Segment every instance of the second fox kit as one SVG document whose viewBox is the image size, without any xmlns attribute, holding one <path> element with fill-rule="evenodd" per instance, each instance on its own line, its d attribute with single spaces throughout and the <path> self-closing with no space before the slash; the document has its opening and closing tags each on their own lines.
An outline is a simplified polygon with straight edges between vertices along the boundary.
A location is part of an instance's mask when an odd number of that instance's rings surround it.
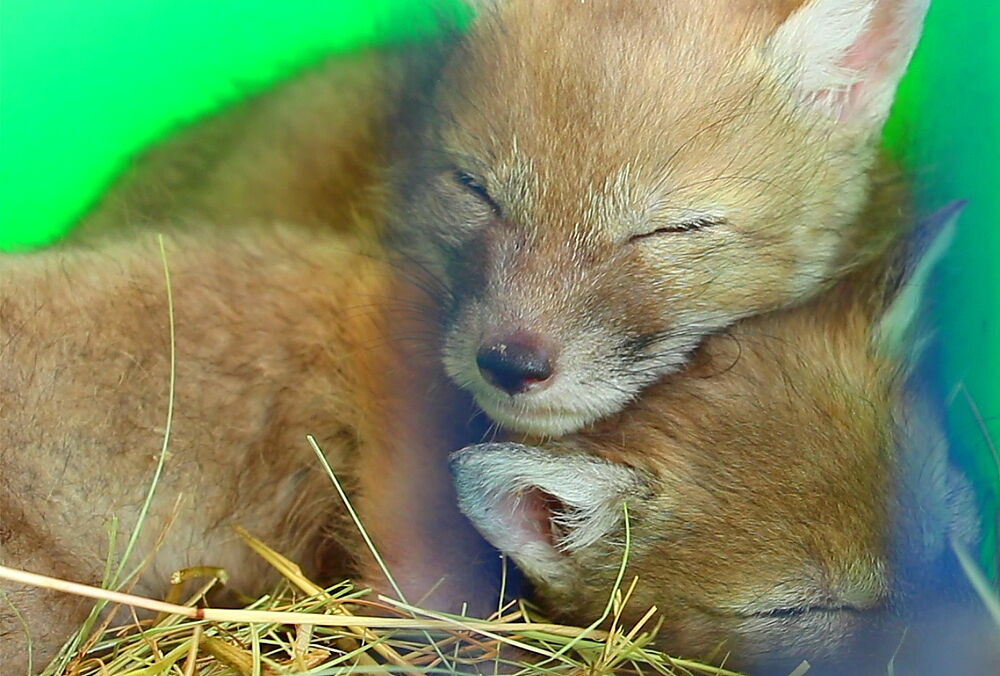
<svg viewBox="0 0 1000 676">
<path fill-rule="evenodd" d="M 628 620 L 654 602 L 667 617 L 662 640 L 674 650 L 706 655 L 722 640 L 744 664 L 778 649 L 813 658 L 841 651 L 859 619 L 897 599 L 900 560 L 919 575 L 944 552 L 948 536 L 970 545 L 977 535 L 967 489 L 947 465 L 943 444 L 921 406 L 898 399 L 897 346 L 912 293 L 888 294 L 889 309 L 867 279 L 793 311 L 746 320 L 728 337 L 712 337 L 692 369 L 657 386 L 629 410 L 581 435 L 542 445 L 473 447 L 454 462 L 462 504 L 485 534 L 525 569 L 552 610 L 574 621 L 589 621 L 605 605 L 622 553 L 622 502 L 630 502 L 630 571 L 642 577 Z M 452 497 L 420 454 L 409 455 L 425 420 L 405 420 L 409 408 L 392 400 L 413 398 L 428 381 L 412 365 L 392 361 L 386 329 L 413 308 L 389 301 L 392 280 L 380 263 L 353 250 L 353 242 L 294 228 L 180 236 L 168 245 L 177 328 L 176 402 L 167 465 L 137 553 L 147 554 L 167 523 L 175 522 L 140 581 L 140 593 L 161 594 L 168 574 L 179 567 L 207 563 L 227 566 L 240 591 L 259 591 L 264 567 L 228 530 L 239 522 L 308 566 L 310 574 L 348 570 L 368 560 L 358 540 L 340 526 L 344 515 L 302 437 L 312 432 L 348 484 L 369 530 L 400 581 L 458 576 L 474 594 L 458 600 L 488 605 L 494 599 L 472 562 L 482 551 L 449 510 Z M 155 240 L 148 235 L 92 250 L 56 251 L 0 263 L 0 563 L 76 580 L 98 582 L 105 564 L 107 519 L 116 514 L 131 528 L 157 460 L 170 384 L 167 299 Z M 3 583 L 7 604 L 0 606 L 0 663 L 15 672 L 25 659 L 27 626 L 40 664 L 85 615 L 88 606 L 71 597 Z M 903 506 L 900 548 L 889 548 L 888 525 L 897 497 Z M 895 493 L 889 468 L 899 459 L 911 470 Z M 435 548 L 440 569 L 413 570 L 431 560 L 417 549 Z"/>
<path fill-rule="evenodd" d="M 548 610 L 579 622 L 600 616 L 624 556 L 628 559 L 625 584 L 638 575 L 638 586 L 622 621 L 627 627 L 655 604 L 663 620 L 660 644 L 685 656 L 722 659 L 740 667 L 772 665 L 776 674 L 787 674 L 802 660 L 839 664 L 838 674 L 883 673 L 896 647 L 898 669 L 910 673 L 991 673 L 910 661 L 923 642 L 944 640 L 944 627 L 957 627 L 979 600 L 957 615 L 932 617 L 921 627 L 921 614 L 935 608 L 954 568 L 949 542 L 975 550 L 979 524 L 970 486 L 948 460 L 948 449 L 930 401 L 907 381 L 901 352 L 929 259 L 922 268 L 905 263 L 884 275 L 854 275 L 809 305 L 743 321 L 726 337 L 711 337 L 691 368 L 656 385 L 624 412 L 580 434 L 537 445 L 503 443 L 474 446 L 455 455 L 453 462 L 462 507 L 491 541 L 512 557 L 532 580 Z M 991 641 L 989 623 L 963 649 L 951 644 L 935 657 L 961 661 Z M 623 504 L 628 504 L 630 546 L 626 554 Z M 863 659 L 851 669 L 837 661 Z"/>
<path fill-rule="evenodd" d="M 928 0 L 589 0 L 482 0 L 472 30 L 454 49 L 417 125 L 416 143 L 397 168 L 395 229 L 400 242 L 444 280 L 445 363 L 454 381 L 471 391 L 487 414 L 511 429 L 553 435 L 569 432 L 620 409 L 657 378 L 678 369 L 705 336 L 749 315 L 801 302 L 871 255 L 892 234 L 897 209 L 880 205 L 871 187 L 880 130 L 918 37 Z"/>
</svg>

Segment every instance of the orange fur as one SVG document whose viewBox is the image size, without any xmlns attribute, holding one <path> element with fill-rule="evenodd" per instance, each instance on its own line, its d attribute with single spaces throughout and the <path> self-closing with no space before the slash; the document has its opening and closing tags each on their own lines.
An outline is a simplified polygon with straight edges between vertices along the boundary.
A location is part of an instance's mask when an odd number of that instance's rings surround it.
<svg viewBox="0 0 1000 676">
<path fill-rule="evenodd" d="M 746 316 L 802 302 L 883 249 L 906 219 L 907 203 L 876 145 L 881 120 L 844 120 L 805 104 L 785 68 L 789 55 L 773 53 L 772 39 L 795 15 L 819 0 L 685 0 L 670 3 L 615 0 L 506 0 L 477 3 L 481 16 L 457 43 L 339 59 L 155 150 L 109 195 L 79 231 L 82 238 L 131 224 L 205 219 L 217 222 L 286 220 L 319 228 L 381 228 L 387 210 L 390 246 L 404 251 L 400 261 L 435 277 L 448 372 L 495 419 L 511 428 L 539 433 L 564 433 L 620 409 L 655 379 L 680 367 L 704 336 Z M 554 346 L 555 375 L 544 390 L 508 397 L 486 383 L 476 365 L 475 352 L 487 339 L 519 332 L 537 335 Z M 878 0 L 878 26 L 894 26 L 894 7 L 921 4 L 916 0 Z M 471 175 L 487 191 L 496 210 L 454 180 L 456 169 Z M 645 237 L 658 229 L 682 230 L 692 222 L 712 225 Z M 909 27 L 910 38 L 919 33 L 919 19 Z M 892 97 L 893 81 L 881 93 Z"/>
<path fill-rule="evenodd" d="M 663 621 L 659 644 L 677 653 L 785 675 L 802 660 L 843 669 L 832 673 L 883 673 L 894 648 L 906 642 L 897 664 L 921 664 L 913 657 L 930 635 L 945 642 L 939 626 L 944 613 L 921 627 L 915 609 L 955 582 L 934 567 L 949 559 L 948 538 L 974 548 L 978 531 L 970 488 L 947 460 L 947 445 L 930 399 L 908 386 L 900 355 L 884 353 L 878 346 L 886 280 L 878 267 L 851 275 L 832 290 L 804 306 L 742 321 L 725 335 L 709 338 L 689 369 L 656 385 L 620 414 L 560 440 L 521 439 L 526 445 L 477 446 L 456 455 L 456 474 L 462 506 L 489 539 L 510 555 L 530 577 L 544 606 L 559 617 L 585 621 L 602 613 L 623 556 L 625 535 L 621 503 L 628 504 L 631 543 L 624 583 L 638 576 L 638 584 L 621 620 L 627 627 L 654 605 Z M 951 617 L 961 639 L 939 654 L 963 654 L 969 659 L 1000 660 L 975 644 L 989 635 L 988 622 L 963 626 L 977 600 Z M 601 526 L 583 541 L 576 533 Z M 539 504 L 532 490 L 549 496 Z"/>
<path fill-rule="evenodd" d="M 131 227 L 178 225 L 185 222 L 204 223 L 289 222 L 321 229 L 377 229 L 380 206 L 389 131 L 402 97 L 406 54 L 387 51 L 341 55 L 243 104 L 197 123 L 144 153 L 73 232 L 76 239 L 86 239 Z"/>
<path fill-rule="evenodd" d="M 131 565 L 155 551 L 137 585 L 138 593 L 162 595 L 170 572 L 189 565 L 221 565 L 231 573 L 231 588 L 254 595 L 274 576 L 232 533 L 231 526 L 240 523 L 322 578 L 352 572 L 390 592 L 356 535 L 304 438 L 313 433 L 347 485 L 373 537 L 410 598 L 420 598 L 443 577 L 449 578 L 428 603 L 445 609 L 488 608 L 494 603 L 488 584 L 474 569 L 479 538 L 457 512 L 444 461 L 445 453 L 467 441 L 454 428 L 434 426 L 451 411 L 463 422 L 468 415 L 460 405 L 451 410 L 444 378 L 408 347 L 420 319 L 380 262 L 347 237 L 299 228 L 264 228 L 218 231 L 202 228 L 198 234 L 178 235 L 167 241 L 177 326 L 177 390 L 166 468 Z M 120 518 L 117 557 L 135 523 L 158 457 L 168 403 L 169 355 L 167 296 L 156 241 L 150 233 L 88 249 L 77 247 L 0 260 L 0 562 L 89 584 L 99 583 L 108 551 L 107 528 L 112 517 Z M 0 663 L 13 672 L 24 658 L 25 632 L 7 600 L 26 618 L 38 666 L 84 617 L 88 605 L 73 598 L 4 584 L 5 602 L 0 607 Z M 406 492 L 391 477 L 397 472 L 414 485 Z"/>
<path fill-rule="evenodd" d="M 657 378 L 681 367 L 702 338 L 740 318 L 803 302 L 879 252 L 896 234 L 904 206 L 873 189 L 879 121 L 840 119 L 803 103 L 767 45 L 793 9 L 789 3 L 732 0 L 632 1 L 506 0 L 486 3 L 470 34 L 457 45 L 416 124 L 417 141 L 397 172 L 395 234 L 444 279 L 453 295 L 446 320 L 445 359 L 450 376 L 470 390 L 487 413 L 511 429 L 541 434 L 563 434 L 620 409 Z M 543 387 L 509 395 L 492 386 L 477 367 L 475 354 L 492 339 L 526 333 L 550 343 L 555 370 Z"/>
</svg>

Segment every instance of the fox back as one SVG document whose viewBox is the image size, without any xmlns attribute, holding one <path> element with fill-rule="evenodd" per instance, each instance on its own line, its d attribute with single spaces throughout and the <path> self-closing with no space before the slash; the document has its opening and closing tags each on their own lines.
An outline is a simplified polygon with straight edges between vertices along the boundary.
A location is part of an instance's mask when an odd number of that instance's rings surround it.
<svg viewBox="0 0 1000 676">
<path fill-rule="evenodd" d="M 176 233 L 165 241 L 170 299 L 164 264 L 152 233 L 0 259 L 0 564 L 88 584 L 101 584 L 107 561 L 119 562 L 139 518 L 164 447 L 164 466 L 126 571 L 144 561 L 134 591 L 162 598 L 172 573 L 188 566 L 221 566 L 229 572 L 229 588 L 250 595 L 262 593 L 275 578 L 269 566 L 241 542 L 231 528 L 239 524 L 300 564 L 312 579 L 332 581 L 349 574 L 390 593 L 305 437 L 313 434 L 348 491 L 370 534 L 405 593 L 446 610 L 496 608 L 482 574 L 468 570 L 481 540 L 457 511 L 446 467 L 446 452 L 469 442 L 451 427 L 437 428 L 430 420 L 467 418 L 453 409 L 443 391 L 426 403 L 434 381 L 406 349 L 414 310 L 396 288 L 383 260 L 348 236 L 302 227 L 204 227 L 197 233 Z M 23 673 L 30 646 L 39 669 L 87 615 L 91 604 L 76 597 L 3 582 L 0 587 L 0 664 L 4 673 Z M 458 598 L 446 603 L 450 583 L 466 574 L 470 579 Z M 171 364 L 171 315 L 174 319 L 176 358 Z M 115 518 L 117 539 L 107 537 Z"/>
</svg>

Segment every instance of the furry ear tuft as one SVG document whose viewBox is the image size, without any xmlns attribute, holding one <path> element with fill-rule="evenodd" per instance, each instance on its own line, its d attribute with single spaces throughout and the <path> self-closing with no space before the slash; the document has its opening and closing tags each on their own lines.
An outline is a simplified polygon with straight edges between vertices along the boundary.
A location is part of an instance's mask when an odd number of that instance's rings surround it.
<svg viewBox="0 0 1000 676">
<path fill-rule="evenodd" d="M 930 0 L 807 0 L 770 37 L 765 47 L 765 57 L 791 85 L 800 102 L 822 110 L 842 121 L 856 122 L 879 129 L 888 115 L 898 83 L 905 71 L 918 41 Z"/>
<path fill-rule="evenodd" d="M 947 251 L 954 237 L 957 220 L 965 206 L 965 201 L 955 201 L 919 222 L 912 231 L 906 234 L 892 264 L 886 286 L 883 313 L 875 327 L 874 342 L 877 349 L 887 355 L 905 355 L 912 328 L 916 322 L 926 291 L 928 281 L 933 270 Z"/>
<path fill-rule="evenodd" d="M 621 522 L 625 498 L 640 492 L 644 481 L 638 471 L 590 455 L 559 453 L 514 443 L 497 443 L 470 446 L 452 455 L 450 464 L 461 508 L 487 540 L 510 557 L 531 577 L 555 580 L 564 571 L 566 556 L 592 545 L 614 530 Z"/>
</svg>

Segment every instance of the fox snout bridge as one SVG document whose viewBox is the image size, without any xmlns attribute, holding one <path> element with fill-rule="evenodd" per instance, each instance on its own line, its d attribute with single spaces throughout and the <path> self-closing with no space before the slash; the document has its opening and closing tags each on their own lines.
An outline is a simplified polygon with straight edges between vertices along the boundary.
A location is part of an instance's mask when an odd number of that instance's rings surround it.
<svg viewBox="0 0 1000 676">
<path fill-rule="evenodd" d="M 477 366 L 486 381 L 511 395 L 522 393 L 540 386 L 551 378 L 554 372 L 554 365 L 551 352 L 540 337 L 528 335 L 518 335 L 505 339 L 489 342 L 481 346 L 476 355 Z"/>
</svg>

